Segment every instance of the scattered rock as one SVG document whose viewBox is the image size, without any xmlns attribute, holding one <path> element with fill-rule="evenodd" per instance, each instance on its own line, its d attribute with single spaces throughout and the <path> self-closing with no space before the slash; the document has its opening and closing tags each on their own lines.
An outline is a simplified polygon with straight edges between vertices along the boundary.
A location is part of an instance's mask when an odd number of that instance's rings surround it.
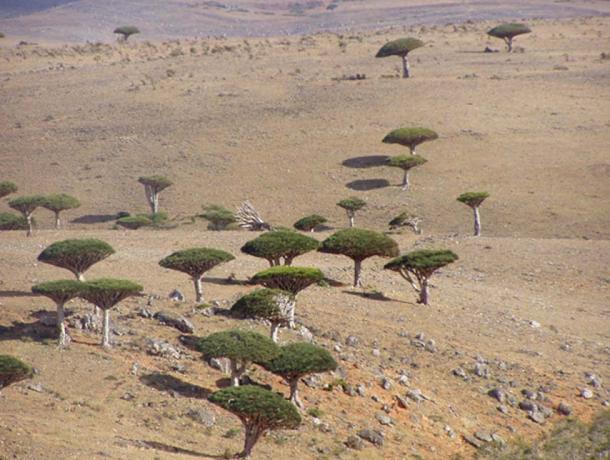
<svg viewBox="0 0 610 460">
<path fill-rule="evenodd" d="M 175 289 L 169 293 L 168 298 L 173 301 L 176 302 L 185 302 L 186 299 L 184 295 L 180 290 L 176 289 Z"/>
<path fill-rule="evenodd" d="M 464 440 L 476 448 L 479 449 L 483 447 L 483 442 L 472 436 L 467 435 L 463 435 Z"/>
<path fill-rule="evenodd" d="M 213 427 L 216 423 L 216 419 L 214 414 L 203 409 L 199 408 L 190 408 L 185 414 L 186 416 L 199 423 L 207 427 Z"/>
<path fill-rule="evenodd" d="M 407 397 L 412 400 L 416 402 L 420 402 L 425 400 L 426 399 L 423 395 L 419 389 L 411 389 L 407 391 Z"/>
<path fill-rule="evenodd" d="M 369 429 L 363 429 L 357 433 L 359 437 L 377 446 L 382 446 L 384 442 L 384 434 L 380 431 Z"/>
<path fill-rule="evenodd" d="M 506 398 L 506 394 L 503 389 L 498 388 L 494 388 L 489 391 L 488 394 L 490 396 L 497 400 L 498 402 L 503 403 L 505 402 Z"/>
<path fill-rule="evenodd" d="M 376 357 L 382 356 L 381 355 L 381 353 L 379 349 L 376 348 L 372 350 L 372 355 Z"/>
<path fill-rule="evenodd" d="M 498 444 L 502 446 L 506 445 L 506 441 L 499 435 L 494 433 L 494 434 L 491 435 L 493 441 Z"/>
<path fill-rule="evenodd" d="M 537 411 L 537 406 L 535 403 L 530 400 L 524 400 L 520 402 L 518 406 L 521 410 L 534 412 Z"/>
<path fill-rule="evenodd" d="M 489 433 L 482 431 L 478 431 L 474 433 L 474 436 L 478 439 L 485 442 L 490 442 L 492 441 L 492 437 Z"/>
<path fill-rule="evenodd" d="M 586 388 L 585 388 L 581 390 L 580 395 L 581 397 L 585 399 L 589 399 L 593 398 L 594 394 L 590 389 Z"/>
<path fill-rule="evenodd" d="M 392 387 L 392 381 L 386 377 L 383 377 L 382 380 L 381 385 L 384 390 L 389 391 Z"/>
<path fill-rule="evenodd" d="M 380 413 L 376 413 L 375 417 L 380 424 L 383 425 L 389 426 L 393 424 L 393 420 L 388 416 L 386 414 Z"/>
<path fill-rule="evenodd" d="M 540 328 L 541 326 L 542 325 L 538 322 L 534 320 L 530 320 L 529 323 L 529 325 L 533 328 Z"/>
<path fill-rule="evenodd" d="M 358 337 L 350 335 L 350 336 L 347 337 L 345 342 L 347 346 L 356 347 L 360 344 L 360 340 Z"/>
<path fill-rule="evenodd" d="M 399 406 L 400 407 L 405 409 L 408 408 L 408 401 L 404 398 L 398 395 L 395 395 L 395 398 Z"/>
<path fill-rule="evenodd" d="M 545 416 L 540 412 L 538 411 L 528 412 L 528 417 L 533 421 L 539 424 L 543 424 L 545 421 Z"/>
<path fill-rule="evenodd" d="M 27 385 L 27 389 L 28 389 L 35 392 L 41 393 L 45 390 L 44 389 L 41 383 L 37 382 L 39 383 L 31 383 Z"/>
<path fill-rule="evenodd" d="M 154 315 L 155 319 L 156 319 L 162 323 L 175 328 L 184 333 L 194 333 L 194 327 L 192 323 L 187 319 L 182 316 L 174 314 L 170 312 L 160 311 Z"/>
<path fill-rule="evenodd" d="M 454 374 L 452 375 L 465 379 L 467 376 L 465 370 L 460 367 L 453 369 L 452 373 Z"/>
<path fill-rule="evenodd" d="M 572 407 L 567 404 L 563 402 L 561 402 L 558 407 L 557 410 L 560 414 L 567 416 L 571 415 L 572 411 Z"/>
<path fill-rule="evenodd" d="M 301 325 L 298 331 L 298 334 L 302 337 L 304 341 L 309 342 L 313 342 L 314 338 L 314 336 L 312 332 L 306 327 L 302 325 Z"/>
<path fill-rule="evenodd" d="M 504 405 L 501 405 L 497 407 L 497 409 L 498 411 L 504 414 L 508 414 L 509 412 L 509 411 L 508 407 Z"/>
<path fill-rule="evenodd" d="M 144 306 L 139 309 L 138 314 L 139 316 L 144 318 L 149 319 L 153 318 L 154 315 L 152 311 L 146 307 L 145 308 Z"/>
<path fill-rule="evenodd" d="M 431 339 L 426 342 L 425 348 L 428 352 L 435 353 L 438 351 L 435 341 L 432 339 Z"/>
<path fill-rule="evenodd" d="M 181 355 L 179 351 L 169 343 L 157 339 L 149 338 L 147 340 L 147 352 L 152 355 L 157 356 L 161 356 L 167 358 L 180 359 Z"/>
<path fill-rule="evenodd" d="M 403 374 L 402 376 L 401 374 L 398 380 L 398 381 L 400 385 L 407 386 L 409 382 L 409 379 L 407 375 Z"/>
<path fill-rule="evenodd" d="M 352 435 L 350 436 L 349 436 L 345 442 L 345 444 L 348 448 L 356 450 L 360 450 L 364 448 L 364 444 L 363 439 L 357 436 Z"/>
</svg>

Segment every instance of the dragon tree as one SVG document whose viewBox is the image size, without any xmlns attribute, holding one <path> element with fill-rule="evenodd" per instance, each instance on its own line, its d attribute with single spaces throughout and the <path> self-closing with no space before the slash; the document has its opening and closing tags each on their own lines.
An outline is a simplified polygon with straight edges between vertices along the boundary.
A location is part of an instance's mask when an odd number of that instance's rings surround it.
<svg viewBox="0 0 610 460">
<path fill-rule="evenodd" d="M 122 40 L 126 42 L 130 36 L 136 34 L 140 33 L 140 30 L 135 26 L 121 26 L 114 29 L 113 33 L 116 34 L 120 35 Z"/>
<path fill-rule="evenodd" d="M 27 224 L 27 236 L 32 236 L 33 232 L 33 227 L 32 218 L 34 211 L 44 203 L 44 197 L 40 195 L 32 195 L 28 196 L 24 196 L 13 199 L 8 202 L 9 206 L 15 210 L 19 211 L 26 220 Z"/>
<path fill-rule="evenodd" d="M 0 389 L 7 387 L 12 384 L 33 377 L 33 369 L 19 359 L 9 355 L 0 355 Z"/>
<path fill-rule="evenodd" d="M 271 267 L 283 264 L 290 266 L 295 258 L 306 253 L 317 249 L 320 243 L 315 239 L 291 230 L 276 230 L 268 232 L 262 234 L 253 240 L 247 242 L 241 249 L 242 252 L 268 261 Z"/>
<path fill-rule="evenodd" d="M 414 233 L 418 234 L 422 233 L 420 226 L 421 218 L 407 211 L 404 211 L 389 221 L 388 225 L 390 230 L 394 230 L 398 229 L 402 227 L 407 227 L 411 228 Z"/>
<path fill-rule="evenodd" d="M 408 55 L 411 51 L 424 46 L 424 42 L 418 39 L 410 37 L 407 37 L 388 42 L 380 48 L 375 57 L 378 58 L 382 58 L 390 56 L 397 56 L 401 57 L 403 66 L 403 78 L 410 78 L 410 68 L 408 59 Z"/>
<path fill-rule="evenodd" d="M 395 271 L 408 281 L 415 291 L 419 293 L 419 298 L 418 303 L 428 305 L 429 301 L 429 279 L 436 271 L 445 266 L 458 260 L 458 256 L 453 252 L 449 250 L 431 250 L 425 249 L 411 252 L 393 259 L 384 266 L 385 269 Z"/>
<path fill-rule="evenodd" d="M 168 178 L 159 175 L 152 176 L 143 176 L 138 179 L 138 182 L 144 185 L 145 189 L 145 195 L 153 215 L 159 211 L 159 194 L 164 190 L 174 184 Z"/>
<path fill-rule="evenodd" d="M 10 181 L 0 181 L 0 199 L 3 198 L 8 195 L 14 193 L 18 190 L 17 185 Z"/>
<path fill-rule="evenodd" d="M 422 143 L 434 140 L 438 138 L 438 134 L 431 129 L 418 127 L 409 127 L 407 128 L 400 128 L 392 131 L 383 138 L 382 142 L 388 144 L 398 144 L 409 148 L 412 155 L 416 155 L 416 147 Z"/>
<path fill-rule="evenodd" d="M 508 52 L 511 52 L 513 48 L 513 40 L 516 36 L 529 33 L 532 31 L 527 25 L 519 23 L 505 23 L 491 29 L 486 33 L 490 36 L 504 40 L 507 47 Z"/>
<path fill-rule="evenodd" d="M 310 215 L 300 219 L 292 225 L 295 229 L 307 232 L 313 232 L 321 225 L 327 222 L 327 220 L 325 217 L 315 214 Z"/>
<path fill-rule="evenodd" d="M 70 337 L 66 331 L 64 306 L 69 301 L 79 296 L 83 288 L 83 283 L 73 280 L 60 280 L 37 284 L 32 287 L 32 292 L 49 298 L 56 304 L 57 312 L 57 326 L 59 334 L 59 346 L 64 347 L 68 345 L 70 341 Z"/>
<path fill-rule="evenodd" d="M 427 162 L 427 160 L 421 156 L 407 155 L 400 155 L 389 158 L 386 164 L 391 167 L 395 167 L 403 170 L 402 190 L 408 191 L 410 186 L 409 175 L 410 170 Z"/>
<path fill-rule="evenodd" d="M 351 258 L 354 262 L 354 276 L 353 287 L 362 287 L 361 275 L 362 263 L 366 259 L 374 256 L 387 257 L 392 257 L 397 256 L 399 252 L 397 243 L 392 239 L 382 233 L 369 230 L 353 228 L 338 231 L 322 242 L 319 252 L 341 255 Z"/>
<path fill-rule="evenodd" d="M 44 197 L 44 201 L 40 206 L 53 212 L 55 217 L 55 226 L 57 230 L 61 227 L 60 212 L 77 208 L 81 205 L 78 199 L 70 195 L 61 193 L 63 194 L 53 194 Z"/>
<path fill-rule="evenodd" d="M 84 274 L 90 267 L 115 253 L 114 249 L 106 242 L 96 239 L 68 239 L 51 244 L 40 253 L 37 260 L 41 262 L 69 270 L 74 274 L 77 280 L 84 281 Z"/>
<path fill-rule="evenodd" d="M 361 209 L 366 206 L 366 202 L 356 197 L 349 197 L 351 198 L 344 199 L 338 202 L 337 205 L 345 210 L 347 214 L 349 227 L 354 227 L 354 221 L 355 213 Z"/>
<path fill-rule="evenodd" d="M 204 207 L 204 211 L 200 216 L 209 222 L 207 229 L 217 231 L 224 230 L 237 222 L 237 220 L 234 213 L 224 207 L 217 205 L 212 205 Z"/>
<path fill-rule="evenodd" d="M 481 236 L 481 224 L 480 217 L 479 208 L 485 199 L 489 197 L 489 193 L 485 192 L 467 192 L 460 195 L 456 200 L 468 206 L 473 210 L 474 216 L 474 236 Z"/>
</svg>

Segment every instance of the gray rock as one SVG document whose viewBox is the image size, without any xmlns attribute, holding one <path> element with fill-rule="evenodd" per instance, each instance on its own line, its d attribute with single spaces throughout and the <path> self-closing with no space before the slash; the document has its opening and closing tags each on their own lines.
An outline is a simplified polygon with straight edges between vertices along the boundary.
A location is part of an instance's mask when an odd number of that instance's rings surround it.
<svg viewBox="0 0 610 460">
<path fill-rule="evenodd" d="M 400 407 L 405 409 L 408 408 L 408 401 L 404 398 L 398 395 L 395 395 L 395 398 L 399 406 Z"/>
<path fill-rule="evenodd" d="M 379 412 L 375 414 L 375 417 L 380 424 L 383 425 L 389 426 L 393 424 L 393 420 L 388 416 L 386 414 L 380 413 Z"/>
<path fill-rule="evenodd" d="M 153 316 L 162 323 L 175 328 L 182 332 L 187 333 L 194 333 L 194 327 L 192 323 L 187 319 L 182 316 L 174 314 L 170 312 L 160 311 Z"/>
<path fill-rule="evenodd" d="M 557 410 L 560 414 L 567 416 L 571 415 L 572 411 L 572 407 L 567 404 L 563 402 L 561 402 L 558 407 Z"/>
<path fill-rule="evenodd" d="M 506 445 L 506 441 L 499 435 L 494 433 L 494 434 L 491 435 L 493 441 L 498 444 L 502 446 Z"/>
<path fill-rule="evenodd" d="M 527 411 L 537 412 L 537 405 L 533 402 L 530 400 L 524 400 L 520 402 L 519 403 L 518 407 L 522 410 Z"/>
<path fill-rule="evenodd" d="M 501 405 L 497 407 L 497 409 L 498 411 L 504 414 L 508 414 L 509 412 L 509 411 L 508 407 L 504 405 Z"/>
<path fill-rule="evenodd" d="M 452 427 L 448 425 L 444 425 L 444 430 L 448 437 L 453 438 L 451 439 L 455 438 L 456 434 Z"/>
<path fill-rule="evenodd" d="M 424 341 L 425 339 L 425 334 L 422 332 L 420 332 L 416 334 L 415 338 L 419 340 Z"/>
<path fill-rule="evenodd" d="M 456 367 L 458 368 L 453 369 L 452 374 L 453 372 L 453 375 L 464 379 L 468 376 L 466 376 L 466 372 L 460 367 Z"/>
<path fill-rule="evenodd" d="M 488 393 L 489 396 L 492 397 L 501 403 L 504 403 L 506 399 L 506 394 L 503 389 L 497 388 L 493 388 L 495 389 L 491 389 Z"/>
<path fill-rule="evenodd" d="M 523 389 L 521 392 L 526 398 L 532 400 L 536 400 L 537 398 L 537 393 L 533 391 L 527 389 Z"/>
<path fill-rule="evenodd" d="M 589 399 L 593 398 L 594 394 L 590 389 L 586 388 L 585 388 L 581 390 L 580 395 L 581 397 L 585 399 Z"/>
<path fill-rule="evenodd" d="M 483 442 L 472 436 L 467 435 L 463 435 L 464 440 L 476 448 L 479 449 L 483 447 Z"/>
<path fill-rule="evenodd" d="M 347 346 L 356 347 L 360 344 L 360 340 L 358 337 L 350 335 L 350 336 L 347 337 L 345 343 Z"/>
<path fill-rule="evenodd" d="M 28 389 L 35 392 L 41 393 L 45 390 L 44 389 L 41 383 L 37 382 L 38 383 L 31 383 L 27 385 L 27 389 Z"/>
<path fill-rule="evenodd" d="M 209 366 L 213 368 L 221 371 L 225 373 L 228 373 L 230 368 L 230 360 L 227 358 L 211 358 L 208 362 Z"/>
<path fill-rule="evenodd" d="M 485 364 L 480 363 L 476 363 L 474 369 L 474 373 L 479 377 L 487 379 L 490 377 L 490 372 L 488 368 Z"/>
<path fill-rule="evenodd" d="M 180 290 L 176 289 L 175 289 L 169 293 L 168 298 L 173 301 L 176 302 L 184 302 L 186 299 L 184 295 Z"/>
<path fill-rule="evenodd" d="M 376 357 L 380 357 L 381 355 L 381 351 L 378 349 L 376 348 L 372 350 L 372 355 Z"/>
<path fill-rule="evenodd" d="M 543 424 L 545 421 L 545 416 L 540 412 L 538 411 L 528 412 L 528 417 L 533 421 L 539 424 Z"/>
<path fill-rule="evenodd" d="M 135 395 L 134 395 L 131 393 L 128 392 L 124 394 L 120 397 L 121 400 L 130 401 L 135 399 Z"/>
<path fill-rule="evenodd" d="M 349 436 L 345 442 L 345 444 L 348 448 L 356 450 L 360 450 L 364 448 L 364 444 L 363 439 L 357 436 L 352 435 L 350 436 Z"/>
<path fill-rule="evenodd" d="M 343 389 L 344 393 L 348 395 L 353 397 L 358 395 L 358 394 L 353 386 L 349 384 L 345 384 L 347 385 L 343 385 Z"/>
<path fill-rule="evenodd" d="M 392 381 L 386 377 L 383 377 L 381 383 L 382 388 L 387 391 L 389 391 L 392 387 Z"/>
<path fill-rule="evenodd" d="M 216 419 L 214 414 L 203 409 L 199 408 L 192 408 L 187 411 L 185 415 L 195 421 L 207 427 L 213 427 L 216 423 Z"/>
<path fill-rule="evenodd" d="M 167 358 L 180 359 L 181 355 L 179 351 L 174 347 L 170 344 L 161 340 L 151 338 L 147 338 L 147 352 L 152 355 L 157 356 L 161 356 Z"/>
<path fill-rule="evenodd" d="M 407 391 L 407 397 L 412 400 L 416 402 L 420 402 L 425 400 L 426 398 L 424 397 L 419 389 L 411 389 Z"/>
<path fill-rule="evenodd" d="M 366 387 L 362 384 L 357 384 L 356 387 L 356 392 L 362 397 L 366 396 Z"/>
<path fill-rule="evenodd" d="M 399 384 L 404 386 L 408 385 L 409 381 L 409 379 L 407 375 L 403 374 L 401 374 L 398 380 Z"/>
<path fill-rule="evenodd" d="M 426 342 L 425 348 L 428 352 L 435 353 L 438 351 L 435 341 L 432 339 L 431 339 Z"/>
<path fill-rule="evenodd" d="M 153 318 L 154 315 L 152 311 L 148 308 L 143 306 L 139 309 L 138 314 L 139 316 L 144 318 L 149 319 Z"/>
<path fill-rule="evenodd" d="M 363 429 L 357 433 L 359 437 L 377 446 L 383 446 L 384 442 L 384 436 L 383 432 L 377 430 L 367 429 Z"/>
<path fill-rule="evenodd" d="M 485 442 L 490 442 L 492 441 L 492 437 L 491 434 L 488 433 L 483 431 L 478 431 L 474 433 L 474 436 L 478 439 Z"/>
</svg>

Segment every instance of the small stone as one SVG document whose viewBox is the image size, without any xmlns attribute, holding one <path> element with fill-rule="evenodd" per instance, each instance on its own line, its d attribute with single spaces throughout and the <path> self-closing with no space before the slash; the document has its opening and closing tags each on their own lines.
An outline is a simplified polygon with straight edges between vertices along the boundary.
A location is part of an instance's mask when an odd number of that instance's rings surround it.
<svg viewBox="0 0 610 460">
<path fill-rule="evenodd" d="M 360 450 L 364 448 L 364 443 L 362 439 L 358 436 L 350 435 L 345 442 L 345 444 L 348 448 L 356 450 Z"/>
<path fill-rule="evenodd" d="M 132 365 L 130 373 L 135 376 L 138 374 L 139 368 L 140 367 L 139 363 L 135 362 Z"/>
<path fill-rule="evenodd" d="M 148 319 L 153 318 L 154 315 L 152 311 L 146 307 L 141 307 L 138 312 L 138 315 L 144 318 Z"/>
<path fill-rule="evenodd" d="M 376 413 L 375 417 L 380 424 L 384 425 L 389 426 L 393 424 L 393 420 L 388 416 L 382 413 Z"/>
<path fill-rule="evenodd" d="M 347 337 L 345 342 L 347 346 L 356 347 L 360 344 L 360 340 L 358 337 L 350 335 L 350 336 Z"/>
<path fill-rule="evenodd" d="M 529 325 L 533 328 L 540 328 L 541 326 L 542 325 L 538 322 L 534 320 L 530 320 L 532 321 L 529 321 Z"/>
<path fill-rule="evenodd" d="M 382 388 L 387 391 L 388 391 L 392 388 L 392 384 L 391 380 L 385 377 L 383 377 L 382 380 Z"/>
<path fill-rule="evenodd" d="M 528 399 L 535 400 L 537 399 L 537 393 L 533 391 L 527 389 L 523 389 L 520 393 Z"/>
<path fill-rule="evenodd" d="M 466 378 L 466 372 L 460 367 L 453 369 L 452 373 L 454 374 L 452 375 L 462 378 Z"/>
<path fill-rule="evenodd" d="M 398 395 L 395 395 L 395 398 L 399 406 L 400 407 L 404 409 L 408 408 L 408 401 L 404 398 Z"/>
<path fill-rule="evenodd" d="M 435 353 L 438 351 L 436 344 L 434 340 L 431 339 L 426 342 L 425 348 L 428 352 Z"/>
<path fill-rule="evenodd" d="M 453 438 L 455 438 L 456 434 L 452 427 L 448 425 L 444 425 L 444 430 L 448 437 Z"/>
<path fill-rule="evenodd" d="M 535 422 L 539 424 L 543 424 L 545 422 L 545 418 L 543 414 L 541 412 L 537 411 L 533 411 L 528 414 L 528 417 Z"/>
<path fill-rule="evenodd" d="M 419 389 L 409 389 L 406 395 L 410 399 L 411 399 L 416 402 L 420 402 L 424 400 L 425 399 Z"/>
<path fill-rule="evenodd" d="M 509 412 L 509 411 L 508 407 L 504 405 L 501 405 L 497 407 L 497 409 L 498 411 L 504 414 L 508 414 Z"/>
<path fill-rule="evenodd" d="M 380 350 L 375 348 L 375 349 L 372 350 L 372 355 L 376 357 L 382 356 L 381 355 L 381 354 Z"/>
<path fill-rule="evenodd" d="M 506 445 L 506 441 L 499 435 L 494 433 L 494 434 L 491 435 L 493 441 L 498 444 L 502 446 Z"/>
<path fill-rule="evenodd" d="M 211 358 L 208 362 L 209 366 L 213 368 L 221 371 L 227 373 L 229 369 L 230 365 L 230 361 L 226 358 Z"/>
<path fill-rule="evenodd" d="M 610 407 L 610 401 L 608 400 L 604 400 L 602 403 L 603 406 L 606 407 Z"/>
<path fill-rule="evenodd" d="M 535 403 L 530 400 L 524 400 L 520 402 L 519 403 L 519 407 L 521 410 L 528 411 L 537 412 L 537 407 Z"/>
<path fill-rule="evenodd" d="M 488 393 L 489 396 L 492 397 L 501 403 L 504 403 L 506 399 L 506 394 L 503 389 L 497 388 L 493 388 L 495 389 L 491 389 Z"/>
<path fill-rule="evenodd" d="M 302 337 L 304 341 L 309 342 L 313 342 L 314 338 L 314 336 L 312 332 L 306 327 L 302 325 L 301 325 L 298 331 L 298 334 Z"/>
<path fill-rule="evenodd" d="M 366 396 L 366 387 L 362 384 L 357 384 L 356 387 L 356 392 L 357 392 L 359 396 L 363 397 Z"/>
<path fill-rule="evenodd" d="M 580 396 L 585 399 L 589 399 L 593 398 L 594 394 L 590 389 L 586 388 L 584 389 L 582 389 L 580 393 Z"/>
<path fill-rule="evenodd" d="M 161 311 L 155 314 L 155 318 L 162 323 L 175 328 L 180 331 L 186 333 L 194 333 L 194 327 L 192 323 L 187 319 L 182 316 L 174 314 L 170 312 Z"/>
<path fill-rule="evenodd" d="M 126 401 L 130 401 L 134 399 L 135 399 L 135 395 L 132 395 L 134 394 L 128 392 L 124 394 L 119 398 Z"/>
<path fill-rule="evenodd" d="M 384 434 L 380 431 L 369 429 L 363 429 L 358 432 L 358 436 L 363 439 L 377 446 L 382 446 L 384 442 Z"/>
<path fill-rule="evenodd" d="M 175 302 L 183 302 L 186 300 L 184 295 L 180 290 L 176 289 L 173 289 L 168 296 L 169 299 Z"/>
<path fill-rule="evenodd" d="M 482 447 L 483 447 L 483 442 L 472 436 L 467 435 L 463 435 L 464 440 L 476 448 L 479 449 Z"/>
<path fill-rule="evenodd" d="M 404 386 L 408 385 L 409 381 L 409 380 L 408 376 L 403 374 L 402 376 L 401 374 L 398 380 L 399 384 Z"/>
<path fill-rule="evenodd" d="M 334 345 L 334 348 L 333 348 L 335 352 L 340 353 L 342 352 L 342 347 L 338 344 Z"/>
<path fill-rule="evenodd" d="M 490 377 L 490 372 L 486 365 L 481 363 L 476 363 L 475 365 L 474 372 L 476 376 L 487 379 Z"/>
<path fill-rule="evenodd" d="M 418 332 L 420 333 L 416 334 L 415 338 L 419 340 L 424 341 L 425 339 L 425 334 L 422 332 Z"/>
<path fill-rule="evenodd" d="M 492 440 L 492 438 L 490 434 L 486 432 L 482 431 L 478 431 L 474 433 L 474 436 L 478 439 L 485 442 L 491 442 Z"/>
<path fill-rule="evenodd" d="M 31 383 L 27 385 L 27 389 L 40 393 L 41 393 L 44 391 L 43 387 L 41 383 Z"/>
<path fill-rule="evenodd" d="M 561 402 L 558 407 L 557 410 L 561 415 L 569 416 L 572 412 L 572 407 L 567 404 L 563 402 Z"/>
</svg>

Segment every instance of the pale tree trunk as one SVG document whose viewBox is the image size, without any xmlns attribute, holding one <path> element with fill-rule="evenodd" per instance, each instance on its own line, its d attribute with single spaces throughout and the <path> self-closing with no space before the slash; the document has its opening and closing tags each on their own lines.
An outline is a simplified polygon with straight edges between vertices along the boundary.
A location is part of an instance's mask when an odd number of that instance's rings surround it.
<svg viewBox="0 0 610 460">
<path fill-rule="evenodd" d="M 481 224 L 480 219 L 479 208 L 477 207 L 473 207 L 474 215 L 474 236 L 480 236 L 481 234 Z"/>
<path fill-rule="evenodd" d="M 296 298 L 295 296 L 290 302 L 288 309 L 288 327 L 291 329 L 295 329 L 296 324 L 295 323 Z"/>
<path fill-rule="evenodd" d="M 234 387 L 240 386 L 240 379 L 244 374 L 247 367 L 246 363 L 242 363 L 241 366 L 236 360 L 231 360 L 231 386 L 236 386 Z"/>
<path fill-rule="evenodd" d="M 403 178 L 402 189 L 404 191 L 408 191 L 410 186 L 409 177 L 409 170 L 404 170 L 404 174 Z"/>
<path fill-rule="evenodd" d="M 504 39 L 506 43 L 508 52 L 512 52 L 512 42 L 513 38 L 511 37 L 505 37 Z"/>
<path fill-rule="evenodd" d="M 428 278 L 424 278 L 421 280 L 420 297 L 418 304 L 419 303 L 426 305 L 428 305 L 429 297 L 429 289 Z"/>
<path fill-rule="evenodd" d="M 279 337 L 279 335 L 280 323 L 273 322 L 271 325 L 271 331 L 270 336 L 273 341 L 273 342 L 278 343 Z"/>
<path fill-rule="evenodd" d="M 196 302 L 203 302 L 204 299 L 202 291 L 202 286 L 201 277 L 193 277 L 192 279 L 194 284 L 196 295 Z"/>
<path fill-rule="evenodd" d="M 409 78 L 410 76 L 410 68 L 407 54 L 406 54 L 402 56 L 403 70 L 403 78 Z"/>
<path fill-rule="evenodd" d="M 247 459 L 251 458 L 251 454 L 252 450 L 258 441 L 260 437 L 263 433 L 263 430 L 258 425 L 254 424 L 247 424 L 246 427 L 245 441 L 244 445 L 244 449 L 238 456 L 239 458 L 243 458 Z"/>
<path fill-rule="evenodd" d="M 415 145 L 411 145 L 410 147 L 409 145 L 410 153 L 413 155 L 417 155 L 416 151 L 416 147 Z"/>
<path fill-rule="evenodd" d="M 55 227 L 56 229 L 60 229 L 61 225 L 60 214 L 57 210 L 55 213 Z"/>
<path fill-rule="evenodd" d="M 33 234 L 32 214 L 31 213 L 27 213 L 26 216 L 27 226 L 28 226 L 26 234 L 27 237 L 31 237 Z"/>
<path fill-rule="evenodd" d="M 57 326 L 59 334 L 59 340 L 58 342 L 60 347 L 66 347 L 70 342 L 70 337 L 66 331 L 65 319 L 64 304 L 59 302 L 57 305 Z"/>
<path fill-rule="evenodd" d="M 76 272 L 75 275 L 78 281 L 84 282 L 85 280 L 84 274 L 81 272 Z"/>
<path fill-rule="evenodd" d="M 357 288 L 362 287 L 361 276 L 361 271 L 362 261 L 358 260 L 354 260 L 354 280 L 353 287 Z"/>
<path fill-rule="evenodd" d="M 110 333 L 110 310 L 106 308 L 103 312 L 103 335 L 102 346 L 105 348 L 110 348 L 110 341 L 109 337 Z"/>
<path fill-rule="evenodd" d="M 145 192 L 147 200 L 151 209 L 152 214 L 156 214 L 158 210 L 158 192 L 157 192 L 150 186 L 146 185 L 145 188 Z"/>
<path fill-rule="evenodd" d="M 298 390 L 298 383 L 299 379 L 297 378 L 298 379 L 294 379 L 289 382 L 290 390 L 290 400 L 294 405 L 300 409 L 303 409 L 304 406 L 299 397 Z"/>
<path fill-rule="evenodd" d="M 347 213 L 349 225 L 350 228 L 354 227 L 354 213 L 349 211 L 347 211 Z"/>
</svg>

